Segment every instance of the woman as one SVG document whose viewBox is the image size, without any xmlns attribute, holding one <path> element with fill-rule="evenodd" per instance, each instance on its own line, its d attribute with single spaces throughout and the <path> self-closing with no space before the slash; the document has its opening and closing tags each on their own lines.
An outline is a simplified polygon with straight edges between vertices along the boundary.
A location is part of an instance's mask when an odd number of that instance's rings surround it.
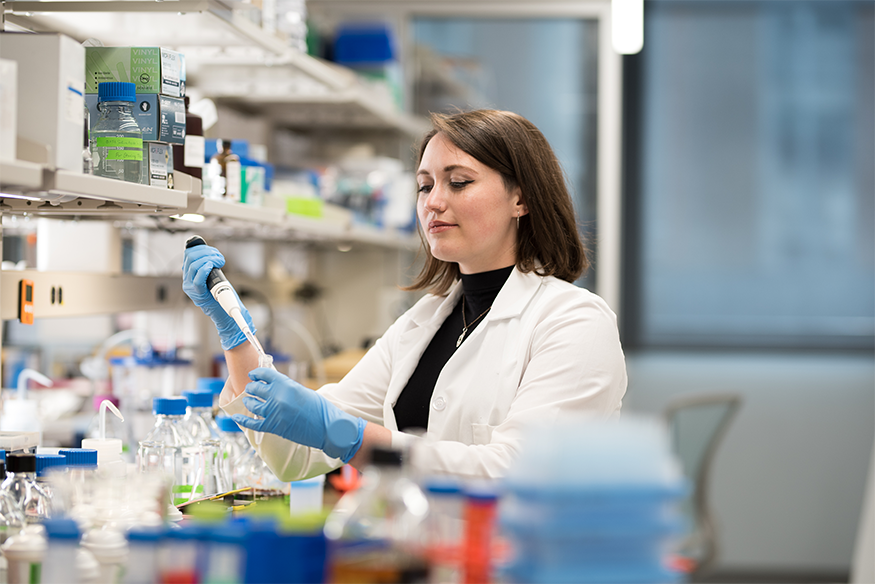
<svg viewBox="0 0 875 584">
<path fill-rule="evenodd" d="M 417 212 L 427 262 L 410 289 L 430 292 L 395 322 L 345 378 L 314 393 L 273 370 L 257 368 L 257 353 L 204 289 L 208 271 L 225 263 L 215 249 L 200 245 L 186 251 L 184 290 L 217 322 L 230 374 L 219 403 L 239 423 L 266 462 L 283 481 L 324 474 L 346 462 L 361 467 L 373 446 L 411 447 L 412 465 L 427 473 L 449 473 L 471 477 L 501 477 L 509 469 L 528 423 L 549 423 L 561 413 L 589 413 L 604 417 L 618 416 L 626 386 L 624 358 L 619 341 L 615 316 L 601 298 L 572 284 L 588 266 L 577 230 L 571 202 L 558 161 L 542 133 L 526 119 L 509 112 L 483 110 L 432 117 L 434 129 L 425 137 L 419 151 Z M 416 428 L 426 428 L 425 437 L 409 432 Z"/>
</svg>

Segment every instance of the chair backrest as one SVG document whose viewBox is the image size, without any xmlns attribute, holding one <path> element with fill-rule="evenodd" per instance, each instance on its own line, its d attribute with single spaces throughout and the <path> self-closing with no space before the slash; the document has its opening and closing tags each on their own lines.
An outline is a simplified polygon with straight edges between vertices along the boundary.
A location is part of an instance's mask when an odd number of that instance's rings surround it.
<svg viewBox="0 0 875 584">
<path fill-rule="evenodd" d="M 665 410 L 664 415 L 669 428 L 673 449 L 681 464 L 685 475 L 693 487 L 691 496 L 685 509 L 690 519 L 692 532 L 682 546 L 681 553 L 695 563 L 694 572 L 699 573 L 706 572 L 717 558 L 719 546 L 708 501 L 708 488 L 712 463 L 719 446 L 742 401 L 741 396 L 736 394 L 702 394 L 679 398 L 671 402 Z"/>
</svg>

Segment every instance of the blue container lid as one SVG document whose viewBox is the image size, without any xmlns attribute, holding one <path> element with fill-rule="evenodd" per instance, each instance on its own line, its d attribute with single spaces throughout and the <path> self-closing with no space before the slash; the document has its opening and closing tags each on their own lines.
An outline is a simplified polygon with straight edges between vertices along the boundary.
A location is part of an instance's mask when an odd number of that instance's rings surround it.
<svg viewBox="0 0 875 584">
<path fill-rule="evenodd" d="M 134 102 L 136 99 L 136 84 L 127 82 L 104 82 L 98 84 L 98 102 L 119 101 Z"/>
<path fill-rule="evenodd" d="M 224 387 L 225 383 L 225 379 L 220 377 L 203 377 L 198 379 L 196 389 L 203 391 L 209 391 L 215 394 L 220 393 Z"/>
<path fill-rule="evenodd" d="M 187 401 L 184 397 L 155 397 L 153 400 L 153 414 L 158 415 L 183 415 L 186 413 Z"/>
<path fill-rule="evenodd" d="M 78 526 L 74 520 L 70 519 L 46 519 L 43 523 L 48 539 L 61 539 L 78 540 L 80 536 L 80 532 Z"/>
<path fill-rule="evenodd" d="M 232 433 L 237 432 L 242 432 L 242 430 L 235 421 L 231 417 L 227 416 L 217 416 L 215 420 L 220 430 L 224 432 L 228 432 Z"/>
<path fill-rule="evenodd" d="M 166 529 L 151 527 L 139 527 L 131 529 L 127 534 L 128 541 L 149 542 L 156 542 L 162 539 L 166 533 Z"/>
<path fill-rule="evenodd" d="M 189 541 L 195 541 L 203 538 L 206 534 L 205 530 L 201 527 L 193 525 L 188 525 L 175 529 L 171 529 L 167 531 L 166 536 L 171 539 Z"/>
<path fill-rule="evenodd" d="M 92 449 L 74 448 L 72 449 L 65 449 L 59 450 L 58 454 L 65 457 L 65 464 L 69 467 L 97 467 L 97 450 Z"/>
<path fill-rule="evenodd" d="M 59 454 L 36 454 L 36 473 L 38 477 L 42 477 L 46 475 L 49 470 L 53 468 L 66 465 L 66 456 Z"/>
<path fill-rule="evenodd" d="M 425 486 L 427 493 L 438 495 L 458 495 L 462 493 L 462 488 L 458 481 L 447 478 L 448 479 L 438 478 L 434 479 L 430 479 Z"/>
<path fill-rule="evenodd" d="M 334 45 L 334 60 L 341 64 L 353 65 L 380 64 L 391 61 L 394 57 L 392 33 L 384 23 L 357 23 L 340 26 L 336 35 Z"/>
<path fill-rule="evenodd" d="M 221 543 L 236 544 L 242 544 L 246 541 L 247 533 L 245 526 L 237 523 L 227 523 L 215 527 L 208 535 L 210 541 Z"/>
<path fill-rule="evenodd" d="M 188 407 L 197 408 L 201 408 L 212 407 L 213 401 L 213 393 L 208 391 L 199 390 L 197 391 L 184 391 L 182 395 L 187 401 Z"/>
<path fill-rule="evenodd" d="M 5 462 L 6 458 L 6 451 L 4 450 L 0 450 L 0 461 L 1 461 Z"/>
</svg>

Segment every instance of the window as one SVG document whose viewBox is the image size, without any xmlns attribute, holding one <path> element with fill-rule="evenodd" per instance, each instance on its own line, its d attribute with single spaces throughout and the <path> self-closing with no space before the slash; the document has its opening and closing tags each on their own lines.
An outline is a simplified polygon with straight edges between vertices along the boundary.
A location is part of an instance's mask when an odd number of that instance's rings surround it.
<svg viewBox="0 0 875 584">
<path fill-rule="evenodd" d="M 627 314 L 631 319 L 626 341 L 638 346 L 699 346 L 871 348 L 875 337 L 875 156 L 873 8 L 872 2 L 814 1 L 687 2 L 668 0 L 647 3 L 645 18 L 645 50 L 630 60 L 625 95 L 630 104 L 626 138 L 628 169 L 627 206 L 632 236 L 627 247 Z"/>
</svg>

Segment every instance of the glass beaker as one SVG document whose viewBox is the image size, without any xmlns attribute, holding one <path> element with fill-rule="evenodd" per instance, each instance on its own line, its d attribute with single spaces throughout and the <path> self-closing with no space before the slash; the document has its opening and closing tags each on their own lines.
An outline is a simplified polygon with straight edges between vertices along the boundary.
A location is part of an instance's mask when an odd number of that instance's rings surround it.
<svg viewBox="0 0 875 584">
<path fill-rule="evenodd" d="M 165 448 L 163 442 L 153 441 L 139 441 L 138 460 L 139 469 L 141 473 L 166 473 L 165 464 Z"/>
</svg>

